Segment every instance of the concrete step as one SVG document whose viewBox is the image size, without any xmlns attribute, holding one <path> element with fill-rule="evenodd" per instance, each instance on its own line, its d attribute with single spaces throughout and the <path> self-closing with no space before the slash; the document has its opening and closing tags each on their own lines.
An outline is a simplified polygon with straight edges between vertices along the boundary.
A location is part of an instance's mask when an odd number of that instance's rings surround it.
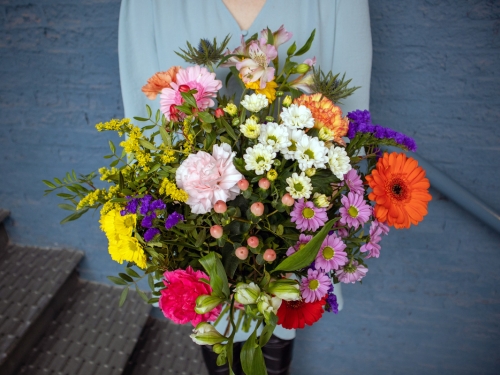
<svg viewBox="0 0 500 375">
<path fill-rule="evenodd" d="M 159 309 L 155 308 L 154 312 L 147 322 L 134 351 L 129 360 L 123 375 L 164 375 L 168 374 L 175 375 L 208 375 L 207 371 L 204 364 L 199 345 L 194 343 L 189 336 L 193 328 L 190 324 L 184 325 L 177 325 L 170 321 L 160 316 Z"/>
<path fill-rule="evenodd" d="M 119 288 L 91 282 L 80 281 L 73 295 L 66 300 L 58 315 L 49 323 L 39 342 L 32 348 L 23 361 L 22 367 L 18 370 L 17 374 L 28 374 L 32 375 L 45 374 L 97 375 L 121 375 L 148 318 L 151 307 L 147 304 L 134 292 L 130 292 L 123 308 L 118 307 Z"/>
<path fill-rule="evenodd" d="M 74 269 L 83 256 L 81 252 L 62 250 L 46 250 L 37 248 L 9 245 L 1 251 L 0 262 L 0 373 L 6 375 L 13 373 L 28 350 L 39 338 L 45 328 L 46 324 L 54 315 L 67 297 L 71 294 L 77 279 Z"/>
</svg>

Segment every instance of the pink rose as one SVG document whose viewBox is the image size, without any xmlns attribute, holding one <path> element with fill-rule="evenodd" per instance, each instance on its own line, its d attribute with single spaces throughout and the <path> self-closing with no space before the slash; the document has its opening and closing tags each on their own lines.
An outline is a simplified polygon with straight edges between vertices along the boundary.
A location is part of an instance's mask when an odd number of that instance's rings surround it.
<svg viewBox="0 0 500 375">
<path fill-rule="evenodd" d="M 179 188 L 187 192 L 189 196 L 187 203 L 191 208 L 192 213 L 203 214 L 209 212 L 217 201 L 221 201 L 226 202 L 235 198 L 241 192 L 237 184 L 244 176 L 237 171 L 233 163 L 235 152 L 231 152 L 231 148 L 227 143 L 223 143 L 219 146 L 214 144 L 212 155 L 202 151 L 190 155 L 181 164 L 176 173 L 176 183 Z"/>
<path fill-rule="evenodd" d="M 190 266 L 185 270 L 180 269 L 172 271 L 166 271 L 164 274 L 166 288 L 161 291 L 161 295 L 159 301 L 159 307 L 167 318 L 178 324 L 185 324 L 189 322 L 194 326 L 202 322 L 215 321 L 220 313 L 222 308 L 222 304 L 205 314 L 198 314 L 195 312 L 196 300 L 199 295 L 210 295 L 213 289 L 206 283 L 199 281 L 200 278 L 209 279 L 208 275 L 201 271 L 194 271 Z"/>
</svg>

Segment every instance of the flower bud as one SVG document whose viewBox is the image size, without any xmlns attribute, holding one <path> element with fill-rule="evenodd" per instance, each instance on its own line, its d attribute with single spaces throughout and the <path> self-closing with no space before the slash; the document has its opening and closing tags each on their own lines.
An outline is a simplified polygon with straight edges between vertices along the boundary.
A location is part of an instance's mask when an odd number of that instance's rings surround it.
<svg viewBox="0 0 500 375">
<path fill-rule="evenodd" d="M 260 188 L 265 190 L 269 189 L 270 185 L 270 181 L 266 178 L 261 178 L 258 183 L 258 184 Z"/>
<path fill-rule="evenodd" d="M 276 97 L 280 97 L 283 96 L 284 92 L 282 91 L 276 91 Z"/>
<path fill-rule="evenodd" d="M 329 206 L 330 205 L 330 201 L 328 197 L 326 195 L 318 193 L 315 193 L 313 197 L 313 202 L 316 207 L 320 208 L 324 208 Z"/>
<path fill-rule="evenodd" d="M 248 284 L 241 282 L 236 285 L 234 292 L 234 296 L 236 301 L 244 305 L 252 304 L 256 303 L 260 293 L 260 290 L 259 286 L 252 282 Z"/>
<path fill-rule="evenodd" d="M 235 256 L 241 260 L 245 260 L 248 256 L 248 248 L 247 248 L 243 246 L 242 247 L 238 247 L 235 251 Z"/>
<path fill-rule="evenodd" d="M 222 237 L 223 233 L 223 228 L 219 225 L 215 225 L 210 228 L 210 232 L 211 236 L 217 239 Z"/>
<path fill-rule="evenodd" d="M 314 168 L 308 168 L 307 170 L 306 168 L 305 174 L 309 177 L 311 177 L 315 175 L 316 171 L 316 169 Z"/>
<path fill-rule="evenodd" d="M 290 95 L 287 95 L 283 101 L 283 106 L 285 107 L 289 107 L 292 103 L 292 99 Z"/>
<path fill-rule="evenodd" d="M 224 110 L 220 107 L 215 110 L 214 114 L 216 118 L 220 118 L 220 117 L 224 116 Z"/>
<path fill-rule="evenodd" d="M 233 103 L 228 103 L 226 107 L 225 106 L 224 111 L 230 115 L 231 116 L 235 116 L 237 113 L 237 106 Z"/>
<path fill-rule="evenodd" d="M 239 190 L 246 191 L 248 189 L 249 185 L 249 184 L 248 180 L 244 179 L 242 179 L 237 182 L 237 186 L 241 189 Z"/>
<path fill-rule="evenodd" d="M 259 312 L 263 314 L 266 321 L 268 321 L 271 313 L 276 314 L 278 309 L 281 305 L 282 301 L 279 297 L 272 297 L 265 293 L 261 293 L 257 299 L 257 307 Z"/>
<path fill-rule="evenodd" d="M 233 126 L 236 126 L 240 124 L 240 122 L 239 118 L 233 118 L 232 123 Z"/>
<path fill-rule="evenodd" d="M 227 208 L 227 206 L 225 202 L 221 200 L 218 200 L 214 205 L 214 211 L 217 213 L 222 213 L 226 212 Z"/>
<path fill-rule="evenodd" d="M 266 115 L 265 120 L 269 122 L 274 122 L 275 120 L 273 116 L 267 116 Z"/>
<path fill-rule="evenodd" d="M 273 181 L 277 180 L 278 174 L 275 169 L 270 169 L 267 173 L 266 175 L 268 180 Z"/>
<path fill-rule="evenodd" d="M 183 92 L 184 93 L 190 91 L 190 89 L 188 85 L 180 85 L 178 88 L 179 92 Z"/>
<path fill-rule="evenodd" d="M 294 70 L 295 73 L 302 74 L 307 73 L 309 71 L 310 67 L 309 65 L 305 63 L 300 63 L 302 64 L 297 65 Z"/>
<path fill-rule="evenodd" d="M 225 300 L 219 297 L 208 295 L 201 295 L 197 297 L 196 301 L 195 312 L 198 314 L 205 314 L 209 312 L 219 305 Z"/>
<path fill-rule="evenodd" d="M 217 344 L 213 345 L 213 348 L 212 348 L 215 353 L 218 354 L 222 353 L 225 350 L 226 346 L 227 345 L 221 344 Z"/>
<path fill-rule="evenodd" d="M 272 249 L 268 249 L 264 252 L 263 256 L 264 260 L 268 262 L 273 262 L 276 258 L 276 252 Z"/>
<path fill-rule="evenodd" d="M 227 338 L 219 333 L 212 325 L 206 322 L 201 322 L 193 329 L 193 333 L 190 336 L 195 343 L 199 345 L 210 345 L 219 344 L 222 342 L 227 340 Z"/>
<path fill-rule="evenodd" d="M 295 201 L 293 197 L 288 193 L 286 193 L 282 198 L 282 200 L 281 200 L 284 205 L 290 207 L 294 205 Z"/>
<path fill-rule="evenodd" d="M 259 241 L 258 237 L 254 236 L 252 236 L 248 238 L 247 241 L 248 246 L 255 248 L 259 245 Z"/>
<path fill-rule="evenodd" d="M 252 213 L 253 214 L 258 217 L 261 216 L 264 212 L 264 205 L 260 202 L 256 202 L 251 205 L 250 209 Z"/>
<path fill-rule="evenodd" d="M 290 301 L 298 301 L 301 297 L 297 281 L 289 279 L 280 279 L 270 283 L 266 289 L 268 293 L 275 295 L 283 300 Z"/>
</svg>

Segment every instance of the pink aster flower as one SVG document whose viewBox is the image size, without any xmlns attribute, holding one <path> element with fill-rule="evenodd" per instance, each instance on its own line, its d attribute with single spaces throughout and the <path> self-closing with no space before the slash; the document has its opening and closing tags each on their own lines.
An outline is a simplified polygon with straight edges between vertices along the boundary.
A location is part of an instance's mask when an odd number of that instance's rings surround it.
<svg viewBox="0 0 500 375">
<path fill-rule="evenodd" d="M 237 63 L 236 66 L 242 77 L 243 83 L 251 83 L 260 80 L 260 88 L 265 89 L 267 82 L 272 81 L 274 77 L 275 68 L 269 67 L 269 63 L 277 57 L 277 50 L 273 45 L 267 44 L 267 39 L 262 38 L 258 41 L 253 41 L 249 44 L 248 49 L 249 58 L 247 58 Z"/>
<path fill-rule="evenodd" d="M 294 208 L 290 214 L 291 218 L 291 222 L 295 222 L 298 230 L 305 231 L 307 230 L 315 232 L 319 227 L 323 226 L 328 219 L 326 212 L 326 208 L 320 208 L 316 207 L 312 201 L 305 201 L 302 197 L 294 203 Z"/>
<path fill-rule="evenodd" d="M 291 247 L 287 250 L 286 255 L 289 256 L 296 252 L 300 250 L 311 240 L 313 236 L 311 235 L 300 234 L 298 242 L 292 247 Z"/>
<path fill-rule="evenodd" d="M 326 294 L 331 286 L 332 285 L 331 280 L 327 275 L 322 272 L 318 270 L 309 269 L 307 277 L 303 277 L 301 281 L 300 289 L 303 300 L 307 303 L 309 303 L 321 300 Z"/>
<path fill-rule="evenodd" d="M 190 154 L 181 164 L 176 172 L 176 179 L 177 187 L 187 192 L 189 197 L 186 203 L 190 206 L 193 213 L 202 214 L 209 212 L 218 200 L 225 202 L 232 200 L 241 192 L 237 184 L 244 176 L 238 172 L 233 163 L 235 153 L 228 144 L 223 143 L 219 146 L 214 144 L 212 155 L 202 151 L 195 154 Z"/>
<path fill-rule="evenodd" d="M 389 228 L 386 224 L 378 222 L 379 221 L 375 220 L 371 224 L 369 233 L 370 237 L 369 241 L 365 244 L 360 247 L 360 252 L 368 252 L 366 258 L 373 258 L 371 257 L 377 258 L 380 256 L 380 252 L 381 246 L 378 244 L 381 240 L 381 235 L 385 235 L 389 233 Z"/>
<path fill-rule="evenodd" d="M 178 324 L 185 324 L 189 322 L 194 326 L 202 322 L 215 321 L 220 313 L 223 305 L 218 306 L 206 314 L 198 314 L 195 312 L 196 300 L 200 295 L 210 295 L 213 289 L 207 284 L 199 280 L 202 278 L 209 280 L 208 275 L 201 271 L 194 271 L 190 266 L 185 270 L 180 269 L 172 271 L 168 271 L 164 273 L 164 283 L 166 288 L 161 291 L 161 295 L 159 299 L 159 307 L 167 318 Z"/>
<path fill-rule="evenodd" d="M 347 254 L 344 250 L 346 248 L 346 244 L 338 237 L 334 234 L 333 234 L 326 237 L 321 246 L 315 261 L 315 268 L 323 270 L 324 272 L 328 272 L 332 270 L 336 270 L 347 263 L 348 259 Z"/>
<path fill-rule="evenodd" d="M 344 206 L 339 209 L 340 215 L 341 213 L 340 223 L 345 225 L 346 224 L 350 227 L 357 228 L 367 222 L 369 218 L 372 213 L 372 207 L 367 204 L 364 200 L 362 195 L 349 192 L 348 195 L 344 195 L 341 200 L 342 205 Z"/>
<path fill-rule="evenodd" d="M 215 79 L 215 74 L 208 71 L 205 67 L 201 67 L 196 65 L 185 69 L 180 69 L 175 78 L 176 82 L 171 82 L 170 87 L 162 90 L 160 97 L 161 111 L 169 121 L 172 115 L 175 111 L 172 106 L 181 105 L 184 101 L 181 95 L 181 91 L 198 90 L 194 96 L 198 109 L 202 111 L 209 107 L 213 106 L 214 102 L 212 98 L 216 97 L 216 93 L 222 86 L 222 82 Z"/>
<path fill-rule="evenodd" d="M 344 181 L 340 183 L 342 185 L 345 183 L 348 187 L 350 191 L 356 194 L 364 194 L 364 190 L 362 181 L 357 172 L 355 169 L 352 169 L 344 175 Z"/>
<path fill-rule="evenodd" d="M 364 266 L 359 264 L 357 261 L 353 260 L 352 262 L 347 264 L 342 268 L 336 271 L 335 273 L 340 282 L 347 283 L 354 283 L 362 279 L 366 274 L 369 270 Z"/>
</svg>

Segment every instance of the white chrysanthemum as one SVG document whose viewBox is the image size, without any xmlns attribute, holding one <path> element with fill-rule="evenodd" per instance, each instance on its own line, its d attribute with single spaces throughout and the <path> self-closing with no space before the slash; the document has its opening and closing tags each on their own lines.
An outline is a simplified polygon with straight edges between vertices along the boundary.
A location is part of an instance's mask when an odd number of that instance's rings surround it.
<svg viewBox="0 0 500 375">
<path fill-rule="evenodd" d="M 314 127 L 314 119 L 310 110 L 306 106 L 302 105 L 299 106 L 295 104 L 291 104 L 289 108 L 283 108 L 281 115 L 284 124 L 288 127 L 292 129 L 297 129 L 310 128 Z"/>
<path fill-rule="evenodd" d="M 345 175 L 348 171 L 352 169 L 350 164 L 350 160 L 344 148 L 340 147 L 332 146 L 328 152 L 328 163 L 332 172 L 335 176 L 341 180 L 343 180 Z"/>
<path fill-rule="evenodd" d="M 259 137 L 261 125 L 256 122 L 253 118 L 248 118 L 244 124 L 240 125 L 240 130 L 244 136 L 251 139 L 255 139 Z"/>
<path fill-rule="evenodd" d="M 245 95 L 244 100 L 240 102 L 242 106 L 249 111 L 254 112 L 258 112 L 262 109 L 267 107 L 269 103 L 265 95 L 261 94 L 253 94 L 251 95 Z"/>
<path fill-rule="evenodd" d="M 300 175 L 293 173 L 292 176 L 286 179 L 288 186 L 286 189 L 294 199 L 306 198 L 307 200 L 310 196 L 312 191 L 311 179 L 302 172 Z"/>
<path fill-rule="evenodd" d="M 297 150 L 296 146 L 297 142 L 299 142 L 303 137 L 309 138 L 309 136 L 307 136 L 303 130 L 297 129 L 288 129 L 288 135 L 290 143 L 286 150 L 282 150 L 283 156 L 284 154 L 285 159 L 290 160 L 295 160 L 295 151 Z"/>
<path fill-rule="evenodd" d="M 285 126 L 279 125 L 276 123 L 270 122 L 261 126 L 260 134 L 258 139 L 260 143 L 272 146 L 273 150 L 277 152 L 282 150 L 286 150 L 291 144 L 288 137 L 288 130 Z"/>
<path fill-rule="evenodd" d="M 256 175 L 261 175 L 265 172 L 270 170 L 274 161 L 276 154 L 271 146 L 261 144 L 257 144 L 254 146 L 246 149 L 246 153 L 243 157 L 245 161 L 245 170 L 255 170 Z"/>
<path fill-rule="evenodd" d="M 324 142 L 320 141 L 317 137 L 302 137 L 296 144 L 295 159 L 299 164 L 299 168 L 304 171 L 308 169 L 313 167 L 318 168 L 326 168 L 325 162 L 326 164 L 328 161 L 328 149 L 324 146 Z"/>
</svg>

